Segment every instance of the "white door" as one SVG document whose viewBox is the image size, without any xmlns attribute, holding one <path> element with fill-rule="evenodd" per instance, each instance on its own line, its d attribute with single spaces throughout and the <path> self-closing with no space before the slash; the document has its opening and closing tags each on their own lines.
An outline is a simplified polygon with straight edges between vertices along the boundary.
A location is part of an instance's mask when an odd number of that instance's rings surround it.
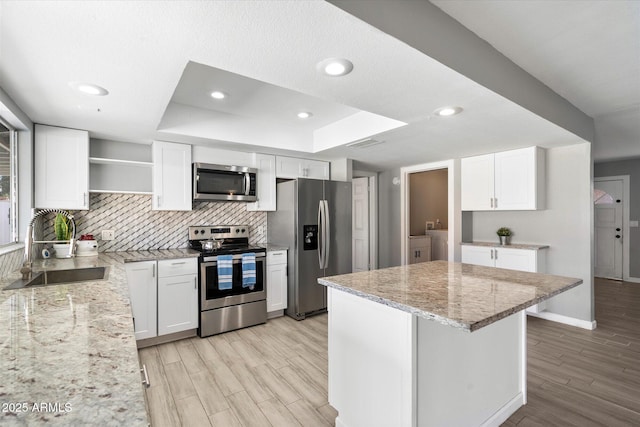
<svg viewBox="0 0 640 427">
<path fill-rule="evenodd" d="M 494 154 L 485 155 L 466 158 L 461 159 L 461 207 L 463 211 L 484 210 L 490 210 L 494 209 Z"/>
<path fill-rule="evenodd" d="M 493 248 L 487 247 L 471 246 L 463 245 L 461 249 L 461 259 L 462 263 L 494 267 L 495 265 L 494 255 L 495 253 Z"/>
<path fill-rule="evenodd" d="M 352 262 L 353 272 L 364 271 L 369 270 L 369 198 L 368 183 L 369 181 L 367 177 L 355 178 L 352 181 Z"/>
<path fill-rule="evenodd" d="M 599 180 L 594 182 L 595 248 L 595 276 L 622 280 L 623 254 L 623 182 L 620 178 L 610 180 Z"/>
</svg>

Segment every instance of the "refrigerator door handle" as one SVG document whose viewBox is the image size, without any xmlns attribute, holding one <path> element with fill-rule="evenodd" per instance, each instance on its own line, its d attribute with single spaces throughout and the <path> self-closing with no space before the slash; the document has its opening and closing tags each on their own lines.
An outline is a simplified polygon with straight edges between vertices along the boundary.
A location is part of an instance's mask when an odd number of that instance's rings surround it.
<svg viewBox="0 0 640 427">
<path fill-rule="evenodd" d="M 324 219 L 323 224 L 325 229 L 324 232 L 324 239 L 323 246 L 324 256 L 323 254 L 324 262 L 324 268 L 328 268 L 330 252 L 330 244 L 331 228 L 329 210 L 328 201 L 323 199 L 324 209 Z"/>
<path fill-rule="evenodd" d="M 324 263 L 323 252 L 323 236 L 324 238 L 323 229 L 323 204 L 321 199 L 318 206 L 317 223 L 317 230 L 318 252 L 318 256 L 319 268 L 323 268 Z"/>
</svg>

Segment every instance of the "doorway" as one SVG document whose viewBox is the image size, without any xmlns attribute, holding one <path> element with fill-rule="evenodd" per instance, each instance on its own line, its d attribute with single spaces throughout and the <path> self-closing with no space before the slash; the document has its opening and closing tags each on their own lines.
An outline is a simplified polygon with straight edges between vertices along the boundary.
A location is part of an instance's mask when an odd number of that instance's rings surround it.
<svg viewBox="0 0 640 427">
<path fill-rule="evenodd" d="M 413 253 L 411 249 L 412 235 L 418 233 L 424 235 L 429 223 L 433 222 L 434 232 L 438 218 L 442 225 L 443 240 L 435 244 L 441 246 L 435 248 L 434 253 L 445 251 L 443 255 L 437 257 L 451 261 L 460 261 L 459 245 L 461 233 L 460 187 L 459 182 L 460 160 L 449 160 L 445 161 L 430 163 L 401 168 L 401 235 L 402 239 L 401 250 L 401 264 L 406 265 L 413 261 Z M 414 219 L 412 224 L 412 200 L 420 195 L 412 194 L 411 187 L 412 175 L 428 171 L 446 171 L 446 178 L 447 186 L 446 195 L 443 199 L 447 205 L 446 212 L 446 220 L 437 217 L 444 214 L 433 213 L 434 218 L 425 218 L 422 224 L 422 220 Z"/>
<path fill-rule="evenodd" d="M 625 280 L 629 278 L 629 219 L 629 176 L 594 177 L 594 257 L 595 261 L 594 276 L 618 280 Z"/>
</svg>

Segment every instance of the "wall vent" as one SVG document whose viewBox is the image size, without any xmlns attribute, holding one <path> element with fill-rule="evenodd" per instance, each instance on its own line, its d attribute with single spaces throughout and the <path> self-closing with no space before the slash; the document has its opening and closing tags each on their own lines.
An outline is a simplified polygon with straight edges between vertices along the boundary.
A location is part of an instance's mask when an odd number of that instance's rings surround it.
<svg viewBox="0 0 640 427">
<path fill-rule="evenodd" d="M 382 141 L 376 140 L 372 138 L 367 138 L 360 140 L 356 141 L 346 144 L 347 147 L 352 148 L 360 148 L 358 149 L 367 148 L 376 145 L 384 143 L 386 141 Z"/>
</svg>

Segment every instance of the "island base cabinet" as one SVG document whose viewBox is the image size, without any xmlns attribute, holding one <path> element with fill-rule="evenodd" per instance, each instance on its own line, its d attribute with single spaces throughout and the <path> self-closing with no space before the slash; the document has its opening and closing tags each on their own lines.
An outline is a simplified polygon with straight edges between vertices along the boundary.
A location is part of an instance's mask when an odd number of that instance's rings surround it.
<svg viewBox="0 0 640 427">
<path fill-rule="evenodd" d="M 522 311 L 471 333 L 421 317 L 332 288 L 328 288 L 329 402 L 338 412 L 335 425 L 339 427 L 376 426 L 498 426 L 526 402 L 526 320 Z"/>
</svg>

